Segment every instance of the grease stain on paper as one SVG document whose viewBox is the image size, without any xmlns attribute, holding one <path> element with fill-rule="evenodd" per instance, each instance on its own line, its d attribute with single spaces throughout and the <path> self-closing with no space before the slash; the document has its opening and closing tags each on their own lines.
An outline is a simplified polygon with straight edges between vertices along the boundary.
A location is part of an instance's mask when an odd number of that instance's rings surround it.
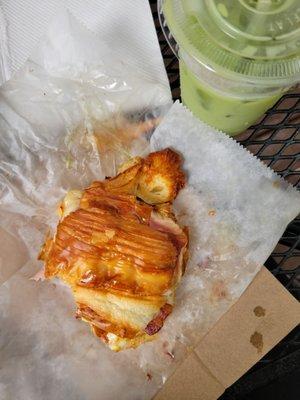
<svg viewBox="0 0 300 400">
<path fill-rule="evenodd" d="M 210 297 L 212 302 L 216 301 L 220 301 L 225 299 L 228 298 L 228 291 L 225 282 L 221 280 L 217 280 L 219 281 L 214 282 L 211 293 L 211 295 Z"/>
<path fill-rule="evenodd" d="M 256 331 L 251 335 L 250 339 L 250 343 L 257 349 L 257 353 L 261 353 L 263 349 L 263 335 L 260 333 Z"/>
<path fill-rule="evenodd" d="M 253 311 L 255 315 L 255 316 L 260 317 L 262 317 L 266 315 L 266 310 L 261 306 L 256 306 L 253 310 Z"/>
</svg>

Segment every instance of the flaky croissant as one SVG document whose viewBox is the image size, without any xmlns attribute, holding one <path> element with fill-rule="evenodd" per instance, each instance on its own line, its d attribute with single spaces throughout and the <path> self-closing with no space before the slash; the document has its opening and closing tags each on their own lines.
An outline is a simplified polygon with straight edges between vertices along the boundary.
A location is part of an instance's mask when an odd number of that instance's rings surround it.
<svg viewBox="0 0 300 400">
<path fill-rule="evenodd" d="M 61 218 L 54 237 L 47 240 L 42 249 L 40 257 L 45 263 L 45 278 L 59 277 L 71 287 L 77 306 L 77 317 L 89 323 L 94 333 L 116 351 L 136 346 L 153 338 L 163 325 L 164 321 L 171 312 L 174 304 L 175 289 L 184 271 L 188 243 L 187 230 L 178 225 L 171 209 L 172 202 L 185 183 L 185 176 L 181 169 L 181 157 L 170 149 L 148 154 L 145 159 L 135 158 L 122 168 L 116 177 L 93 183 L 83 191 L 69 191 L 60 207 Z"/>
</svg>

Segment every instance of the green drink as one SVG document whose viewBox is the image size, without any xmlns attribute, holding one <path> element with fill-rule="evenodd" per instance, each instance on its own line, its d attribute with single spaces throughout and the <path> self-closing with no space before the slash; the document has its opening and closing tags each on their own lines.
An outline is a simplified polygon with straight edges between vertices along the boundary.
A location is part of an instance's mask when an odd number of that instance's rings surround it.
<svg viewBox="0 0 300 400">
<path fill-rule="evenodd" d="M 210 125 L 215 127 L 229 134 L 234 135 L 239 133 L 254 123 L 260 115 L 261 115 L 274 104 L 281 96 L 281 92 L 274 95 L 260 98 L 247 99 L 226 95 L 221 93 L 198 80 L 193 73 L 192 74 L 183 61 L 180 61 L 180 71 L 181 95 L 184 103 L 192 110 L 195 115 Z"/>
<path fill-rule="evenodd" d="M 169 29 L 179 47 L 181 93 L 183 102 L 198 117 L 209 124 L 231 135 L 240 133 L 252 124 L 281 97 L 282 93 L 300 80 L 300 0 L 163 0 L 160 6 Z"/>
</svg>

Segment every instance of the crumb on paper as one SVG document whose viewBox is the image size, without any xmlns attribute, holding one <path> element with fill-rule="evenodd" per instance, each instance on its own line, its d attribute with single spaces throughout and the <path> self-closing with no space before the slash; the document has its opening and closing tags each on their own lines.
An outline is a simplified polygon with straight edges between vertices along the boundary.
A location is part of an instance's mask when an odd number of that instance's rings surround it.
<svg viewBox="0 0 300 400">
<path fill-rule="evenodd" d="M 165 352 L 166 355 L 172 359 L 176 358 L 175 357 L 174 353 L 169 351 Z"/>
<path fill-rule="evenodd" d="M 260 333 L 256 331 L 251 335 L 250 339 L 250 343 L 257 349 L 257 353 L 261 353 L 263 349 L 263 335 Z"/>
<path fill-rule="evenodd" d="M 45 279 L 45 269 L 43 266 L 34 276 L 29 279 L 35 281 L 37 282 L 40 281 L 44 281 Z"/>
<path fill-rule="evenodd" d="M 148 372 L 147 375 L 147 379 L 148 381 L 152 380 L 152 376 L 151 373 Z"/>
<path fill-rule="evenodd" d="M 266 312 L 266 310 L 261 306 L 256 306 L 253 310 L 253 311 L 255 315 L 255 316 L 260 317 L 265 316 Z"/>
<path fill-rule="evenodd" d="M 164 353 L 164 354 L 173 360 L 175 357 L 174 350 L 169 350 L 169 343 L 168 341 L 164 341 L 162 345 Z"/>
</svg>

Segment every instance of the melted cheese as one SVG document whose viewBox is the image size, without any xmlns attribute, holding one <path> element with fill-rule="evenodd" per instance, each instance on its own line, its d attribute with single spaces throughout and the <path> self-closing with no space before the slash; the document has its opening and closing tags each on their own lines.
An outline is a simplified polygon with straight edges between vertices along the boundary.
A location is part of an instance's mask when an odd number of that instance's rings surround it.
<svg viewBox="0 0 300 400">
<path fill-rule="evenodd" d="M 60 205 L 59 210 L 59 214 L 61 218 L 62 219 L 78 209 L 80 205 L 80 203 L 83 193 L 83 191 L 77 190 L 72 190 L 68 192 Z"/>
</svg>

